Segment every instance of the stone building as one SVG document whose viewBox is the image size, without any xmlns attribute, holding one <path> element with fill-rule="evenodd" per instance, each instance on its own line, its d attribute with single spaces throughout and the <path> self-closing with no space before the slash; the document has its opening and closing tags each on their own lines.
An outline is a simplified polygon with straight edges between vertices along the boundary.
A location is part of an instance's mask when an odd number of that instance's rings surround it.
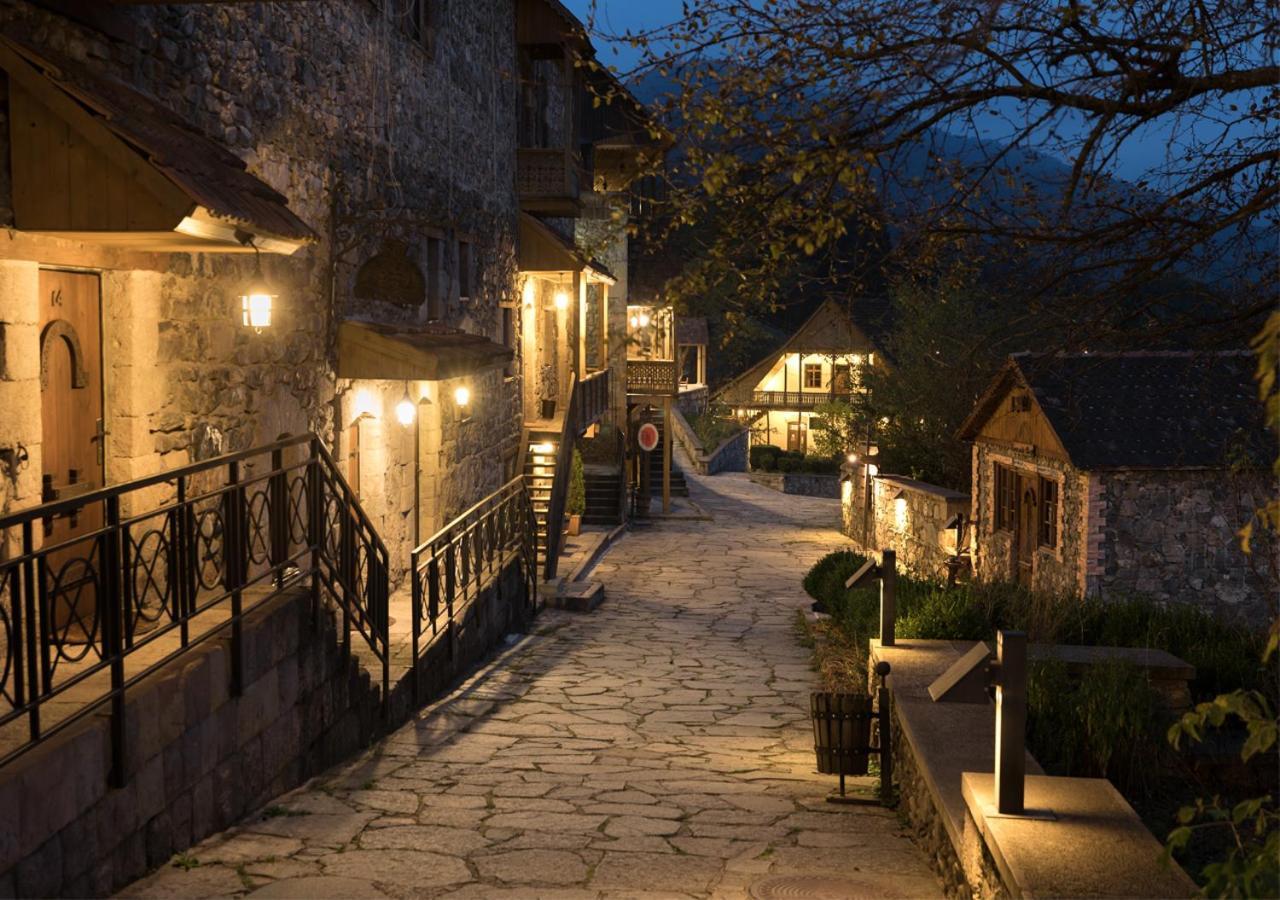
<svg viewBox="0 0 1280 900">
<path fill-rule="evenodd" d="M 63 4 L 8 0 L 0 5 L 0 63 L 5 75 L 5 168 L 0 183 L 0 218 L 9 230 L 0 258 L 0 513 L 33 504 L 69 484 L 113 484 L 310 430 L 331 446 L 391 552 L 393 581 L 401 579 L 412 544 L 514 474 L 520 431 L 520 371 L 510 363 L 517 348 L 515 137 L 518 105 L 513 0 L 444 3 L 322 2 L 270 4 Z M 73 344 L 48 340 L 55 320 L 73 328 L 86 379 L 62 400 L 40 377 L 40 363 Z M 246 327 L 240 299 L 258 269 L 275 295 L 268 327 Z M 56 403 L 72 403 L 83 433 L 50 427 Z M 60 435 L 78 446 L 51 448 Z M 407 396 L 404 425 L 395 410 Z"/>
<path fill-rule="evenodd" d="M 1207 353 L 1139 352 L 1059 355 L 1047 359 L 1015 354 L 988 388 L 959 432 L 973 447 L 972 511 L 975 573 L 982 579 L 1015 581 L 1046 592 L 1114 596 L 1134 594 L 1195 603 L 1259 619 L 1275 609 L 1278 549 L 1273 536 L 1255 540 L 1252 554 L 1243 554 L 1237 532 L 1278 489 L 1269 471 L 1275 443 L 1267 439 L 1253 377 L 1254 359 L 1246 352 Z"/>
</svg>

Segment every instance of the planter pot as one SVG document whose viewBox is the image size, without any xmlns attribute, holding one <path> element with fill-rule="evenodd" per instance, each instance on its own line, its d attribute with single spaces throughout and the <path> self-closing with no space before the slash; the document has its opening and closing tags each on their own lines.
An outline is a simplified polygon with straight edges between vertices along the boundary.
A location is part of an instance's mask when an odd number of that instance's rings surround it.
<svg viewBox="0 0 1280 900">
<path fill-rule="evenodd" d="M 866 694 L 815 692 L 811 694 L 811 710 L 818 772 L 822 774 L 849 776 L 867 775 L 870 744 L 870 725 L 873 714 L 871 700 Z"/>
<path fill-rule="evenodd" d="M 580 534 L 581 522 L 581 515 L 574 514 L 570 514 L 567 518 L 566 534 L 570 536 L 577 536 Z"/>
<path fill-rule="evenodd" d="M 547 420 L 554 419 L 557 405 L 556 400 L 541 400 L 541 414 L 542 418 Z"/>
</svg>

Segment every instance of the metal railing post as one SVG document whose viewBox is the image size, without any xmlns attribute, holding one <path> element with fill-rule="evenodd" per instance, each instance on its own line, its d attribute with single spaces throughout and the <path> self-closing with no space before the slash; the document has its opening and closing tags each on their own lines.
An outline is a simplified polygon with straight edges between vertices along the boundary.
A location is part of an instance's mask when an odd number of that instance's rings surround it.
<svg viewBox="0 0 1280 900">
<path fill-rule="evenodd" d="M 887 805 L 891 803 L 893 798 L 893 757 L 890 691 L 887 686 L 887 678 L 890 673 L 890 665 L 886 660 L 876 664 L 875 670 L 880 679 L 877 694 L 877 704 L 880 776 L 880 793 L 882 802 Z"/>
<path fill-rule="evenodd" d="M 39 639 L 41 624 L 37 616 L 37 599 L 40 594 L 36 581 L 36 566 L 32 555 L 34 551 L 33 521 L 27 519 L 22 525 L 23 556 L 22 573 L 22 596 L 14 595 L 15 610 L 20 603 L 24 608 L 26 623 L 25 635 L 26 647 L 27 689 L 31 705 L 29 716 L 29 731 L 32 742 L 38 740 L 40 735 L 40 706 L 37 699 L 42 692 L 39 678 L 40 658 L 39 647 L 42 643 Z M 23 639 L 15 633 L 15 640 Z"/>
<path fill-rule="evenodd" d="M 412 696 L 415 708 L 420 705 L 419 658 L 422 605 L 422 579 L 417 551 L 411 558 L 411 620 L 411 644 L 412 652 L 410 670 Z"/>
<path fill-rule="evenodd" d="M 1024 813 L 1025 795 L 1025 737 L 1027 713 L 1026 681 L 1027 677 L 1027 636 L 1025 632 L 1000 630 L 997 636 L 997 672 L 995 735 L 995 789 L 998 813 L 1016 815 Z"/>
<path fill-rule="evenodd" d="M 110 730 L 111 746 L 111 767 L 109 781 L 113 787 L 123 787 L 125 783 L 126 759 L 126 706 L 124 689 L 123 616 L 121 588 L 121 565 L 119 521 L 119 497 L 113 496 L 105 500 L 106 514 L 105 528 L 101 536 L 102 583 L 103 597 L 99 599 L 104 611 L 103 624 L 104 655 L 110 662 L 111 704 Z"/>
<path fill-rule="evenodd" d="M 311 551 L 311 578 L 310 595 L 313 627 L 318 627 L 320 621 L 322 546 L 324 538 L 323 522 L 324 508 L 320 471 L 321 459 L 319 438 L 313 438 L 309 447 L 310 458 L 308 464 L 306 478 L 307 510 L 307 538 Z"/>
<path fill-rule="evenodd" d="M 891 647 L 895 645 L 896 603 L 896 584 L 897 580 L 896 563 L 896 552 L 891 549 L 883 549 L 880 567 L 880 640 L 882 646 Z"/>
<path fill-rule="evenodd" d="M 270 514 L 269 518 L 270 532 L 270 563 L 274 570 L 273 581 L 277 589 L 283 586 L 284 576 L 284 561 L 288 558 L 289 538 L 289 511 L 287 478 L 284 468 L 283 449 L 277 448 L 271 453 L 271 466 L 274 474 L 270 478 L 268 490 Z"/>
<path fill-rule="evenodd" d="M 230 462 L 228 466 L 228 488 L 224 495 L 223 564 L 231 601 L 230 678 L 230 692 L 232 696 L 240 696 L 243 690 L 244 665 L 243 657 L 242 588 L 244 583 L 246 550 L 243 523 L 244 490 L 240 483 L 240 467 L 238 462 Z"/>
</svg>

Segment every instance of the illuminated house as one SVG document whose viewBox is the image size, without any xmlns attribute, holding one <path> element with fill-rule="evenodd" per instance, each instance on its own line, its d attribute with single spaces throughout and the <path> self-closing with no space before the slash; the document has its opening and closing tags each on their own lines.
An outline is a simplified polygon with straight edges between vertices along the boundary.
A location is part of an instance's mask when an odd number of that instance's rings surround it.
<svg viewBox="0 0 1280 900">
<path fill-rule="evenodd" d="M 868 367 L 884 365 L 883 355 L 862 327 L 851 318 L 839 302 L 827 299 L 776 352 L 734 379 L 718 392 L 717 398 L 730 406 L 740 419 L 752 421 L 752 444 L 770 444 L 794 451 L 807 452 L 812 449 L 810 422 L 814 409 L 824 403 L 850 397 L 862 389 L 863 375 Z M 861 301 L 854 301 L 856 313 Z"/>
</svg>

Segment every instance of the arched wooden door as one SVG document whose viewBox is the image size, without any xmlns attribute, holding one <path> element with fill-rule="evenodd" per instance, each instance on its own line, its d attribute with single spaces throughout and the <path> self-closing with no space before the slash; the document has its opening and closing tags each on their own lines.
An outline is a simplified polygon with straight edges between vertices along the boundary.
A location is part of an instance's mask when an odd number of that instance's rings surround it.
<svg viewBox="0 0 1280 900">
<path fill-rule="evenodd" d="M 100 283 L 96 274 L 42 269 L 39 277 L 43 500 L 49 502 L 79 495 L 103 486 L 104 469 Z M 44 521 L 44 546 L 72 542 L 64 549 L 48 555 L 45 574 L 55 640 L 92 641 L 100 630 L 96 606 L 101 570 L 93 540 L 73 541 L 100 528 L 103 522 L 101 504 L 93 504 Z"/>
</svg>

